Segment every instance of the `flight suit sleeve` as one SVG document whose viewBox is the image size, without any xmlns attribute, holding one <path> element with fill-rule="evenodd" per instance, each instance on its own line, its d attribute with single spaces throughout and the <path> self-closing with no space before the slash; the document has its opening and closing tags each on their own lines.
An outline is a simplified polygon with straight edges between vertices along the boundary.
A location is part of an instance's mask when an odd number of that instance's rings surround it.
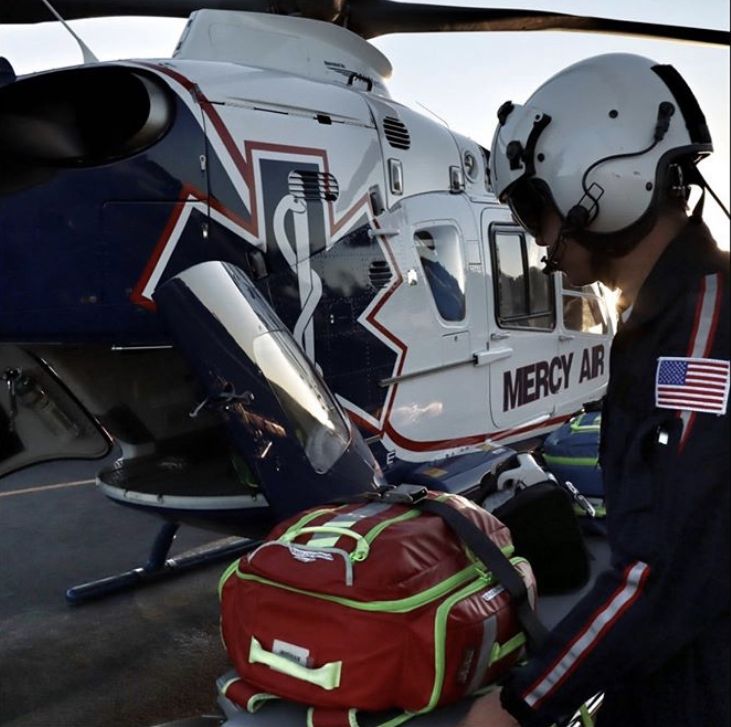
<svg viewBox="0 0 731 727">
<path fill-rule="evenodd" d="M 612 569 L 600 574 L 592 589 L 551 633 L 540 653 L 509 674 L 502 692 L 503 706 L 525 726 L 540 727 L 567 719 L 592 695 L 643 679 L 691 643 L 729 609 L 729 423 L 726 402 L 723 414 L 658 407 L 642 425 L 626 452 L 623 482 L 626 502 L 613 501 Z M 722 275 L 706 276 L 715 279 L 713 300 L 702 283 L 696 298 L 693 329 L 678 332 L 668 344 L 677 356 L 678 345 L 686 346 L 680 355 L 729 362 L 728 304 Z"/>
</svg>

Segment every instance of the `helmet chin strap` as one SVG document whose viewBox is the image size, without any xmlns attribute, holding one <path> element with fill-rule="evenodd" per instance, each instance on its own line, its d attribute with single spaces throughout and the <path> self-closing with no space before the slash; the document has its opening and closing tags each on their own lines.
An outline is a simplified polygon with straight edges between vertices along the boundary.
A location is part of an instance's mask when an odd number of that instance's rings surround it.
<svg viewBox="0 0 731 727">
<path fill-rule="evenodd" d="M 566 241 L 566 230 L 562 227 L 559 231 L 556 243 L 549 251 L 549 254 L 545 256 L 540 260 L 545 264 L 542 271 L 544 274 L 549 275 L 559 270 L 559 264 L 562 257 Z"/>
</svg>

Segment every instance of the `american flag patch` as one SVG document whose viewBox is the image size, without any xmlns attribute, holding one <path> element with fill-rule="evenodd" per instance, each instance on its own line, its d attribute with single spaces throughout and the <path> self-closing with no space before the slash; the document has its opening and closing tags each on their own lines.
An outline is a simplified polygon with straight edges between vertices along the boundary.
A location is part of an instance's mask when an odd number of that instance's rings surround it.
<svg viewBox="0 0 731 727">
<path fill-rule="evenodd" d="M 663 408 L 721 414 L 726 413 L 729 390 L 729 361 L 702 358 L 661 357 L 658 360 L 655 391 L 656 407 Z"/>
</svg>

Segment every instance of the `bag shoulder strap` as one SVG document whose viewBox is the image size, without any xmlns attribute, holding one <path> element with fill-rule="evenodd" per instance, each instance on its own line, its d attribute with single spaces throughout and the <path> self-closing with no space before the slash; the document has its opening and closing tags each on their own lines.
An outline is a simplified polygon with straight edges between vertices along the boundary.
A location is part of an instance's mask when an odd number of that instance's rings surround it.
<svg viewBox="0 0 731 727">
<path fill-rule="evenodd" d="M 548 630 L 540 621 L 530 605 L 526 585 L 518 572 L 501 550 L 482 530 L 455 508 L 443 501 L 425 498 L 415 502 L 410 506 L 439 516 L 471 551 L 494 575 L 511 596 L 521 626 L 525 632 L 529 650 L 534 651 L 544 642 L 548 634 Z"/>
</svg>

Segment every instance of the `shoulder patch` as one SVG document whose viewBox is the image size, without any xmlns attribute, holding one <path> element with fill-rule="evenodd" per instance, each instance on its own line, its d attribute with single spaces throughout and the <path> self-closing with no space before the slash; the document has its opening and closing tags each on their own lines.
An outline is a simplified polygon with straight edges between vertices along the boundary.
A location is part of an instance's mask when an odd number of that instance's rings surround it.
<svg viewBox="0 0 731 727">
<path fill-rule="evenodd" d="M 696 357 L 659 357 L 656 371 L 655 400 L 657 408 L 702 412 L 720 415 L 727 413 L 730 361 Z"/>
</svg>

